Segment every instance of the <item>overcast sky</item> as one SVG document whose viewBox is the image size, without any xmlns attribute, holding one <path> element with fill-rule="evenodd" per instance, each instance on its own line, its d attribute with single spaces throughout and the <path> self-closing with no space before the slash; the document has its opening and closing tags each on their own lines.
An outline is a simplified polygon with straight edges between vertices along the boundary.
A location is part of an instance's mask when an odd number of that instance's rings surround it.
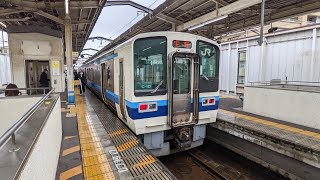
<svg viewBox="0 0 320 180">
<path fill-rule="evenodd" d="M 90 37 L 99 36 L 105 37 L 107 38 L 114 39 L 144 17 L 144 13 L 138 13 L 139 10 L 133 7 L 129 6 L 110 6 L 108 7 L 104 7 L 96 24 L 90 36 Z M 133 1 L 147 7 L 154 9 L 164 2 L 166 0 L 131 0 Z M 89 48 L 100 49 L 109 43 L 105 41 L 101 42 L 100 40 L 95 40 L 93 43 L 91 40 L 86 42 L 85 48 Z M 84 51 L 83 54 L 94 54 L 96 51 Z"/>
</svg>

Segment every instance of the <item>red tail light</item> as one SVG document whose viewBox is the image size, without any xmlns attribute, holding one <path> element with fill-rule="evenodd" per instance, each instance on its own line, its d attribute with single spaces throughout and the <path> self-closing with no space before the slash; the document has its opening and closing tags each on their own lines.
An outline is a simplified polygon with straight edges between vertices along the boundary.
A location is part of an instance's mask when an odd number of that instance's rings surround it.
<svg viewBox="0 0 320 180">
<path fill-rule="evenodd" d="M 214 103 L 214 99 L 209 99 L 209 103 L 211 104 Z"/>
<path fill-rule="evenodd" d="M 146 104 L 140 104 L 139 106 L 139 110 L 147 110 L 148 109 L 148 105 Z"/>
</svg>

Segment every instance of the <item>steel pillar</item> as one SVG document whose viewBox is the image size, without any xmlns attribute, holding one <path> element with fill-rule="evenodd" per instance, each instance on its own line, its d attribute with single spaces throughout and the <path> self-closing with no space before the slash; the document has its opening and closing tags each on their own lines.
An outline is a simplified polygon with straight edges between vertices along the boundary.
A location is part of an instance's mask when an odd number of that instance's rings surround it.
<svg viewBox="0 0 320 180">
<path fill-rule="evenodd" d="M 265 0 L 262 0 L 261 5 L 261 21 L 260 34 L 259 45 L 261 46 L 263 44 L 264 36 L 264 25 L 266 24 L 264 24 L 265 8 Z"/>
<path fill-rule="evenodd" d="M 71 19 L 69 15 L 66 15 L 65 20 L 65 53 L 67 68 L 67 83 L 68 99 L 68 103 L 70 104 L 74 104 L 75 100 L 74 91 L 74 84 L 73 69 L 72 50 L 72 28 Z"/>
</svg>

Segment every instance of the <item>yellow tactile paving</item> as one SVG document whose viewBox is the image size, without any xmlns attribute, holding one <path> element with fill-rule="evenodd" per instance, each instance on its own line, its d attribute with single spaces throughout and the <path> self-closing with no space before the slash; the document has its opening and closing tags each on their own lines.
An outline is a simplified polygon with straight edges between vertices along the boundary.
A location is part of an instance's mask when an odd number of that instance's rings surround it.
<svg viewBox="0 0 320 180">
<path fill-rule="evenodd" d="M 102 148 L 101 143 L 100 142 L 97 142 L 93 143 L 81 144 L 81 148 L 82 150 L 86 150 L 93 149 Z"/>
<path fill-rule="evenodd" d="M 108 174 L 104 174 L 102 175 L 95 176 L 91 177 L 85 179 L 88 180 L 115 180 L 116 179 L 113 174 L 110 174 L 106 175 Z"/>
<path fill-rule="evenodd" d="M 100 140 L 100 138 L 98 137 L 89 137 L 87 138 L 80 138 L 80 144 L 90 143 L 95 142 L 99 142 Z"/>
<path fill-rule="evenodd" d="M 99 164 L 95 165 L 89 166 L 84 167 L 84 174 L 85 178 L 86 178 L 99 175 L 104 174 L 109 174 L 111 172 L 112 174 L 112 170 L 108 162 Z"/>
<path fill-rule="evenodd" d="M 131 167 L 134 168 L 147 165 L 154 163 L 156 161 L 153 157 L 152 155 L 148 155 L 138 163 Z"/>
<path fill-rule="evenodd" d="M 103 148 L 95 148 L 97 149 L 92 149 L 82 150 L 82 157 L 87 157 L 96 155 L 105 154 L 105 152 Z"/>
<path fill-rule="evenodd" d="M 83 158 L 83 164 L 86 168 L 86 166 L 90 166 L 98 164 L 105 163 L 108 161 L 107 156 L 104 154 L 99 155 L 86 157 Z"/>
<path fill-rule="evenodd" d="M 100 180 L 109 179 L 111 180 L 116 178 L 113 173 L 110 165 L 108 161 L 106 153 L 102 147 L 101 140 L 99 136 L 98 132 L 102 133 L 103 131 L 101 129 L 97 130 L 95 128 L 92 124 L 92 120 L 90 118 L 87 114 L 87 108 L 82 96 L 79 95 L 79 90 L 75 88 L 75 95 L 76 105 L 75 107 L 71 106 L 70 109 L 70 113 L 76 113 L 77 115 L 78 126 L 81 148 L 82 160 L 83 166 L 84 178 L 90 180 Z"/>
<path fill-rule="evenodd" d="M 220 109 L 218 110 L 226 114 L 232 115 L 236 117 L 243 118 L 241 119 L 252 121 L 263 124 L 278 128 L 284 130 L 285 130 L 299 134 L 315 138 L 320 139 L 320 134 L 318 133 L 313 132 L 297 128 L 286 125 L 281 124 L 265 120 L 254 117 L 249 116 L 233 112 L 225 110 Z"/>
<path fill-rule="evenodd" d="M 138 144 L 138 141 L 136 140 L 132 140 L 130 141 L 125 143 L 118 146 L 117 149 L 120 153 L 121 152 L 133 147 Z"/>
<path fill-rule="evenodd" d="M 70 154 L 76 152 L 80 151 L 80 146 L 75 146 L 73 147 L 72 147 L 63 151 L 62 156 L 65 156 Z"/>
<path fill-rule="evenodd" d="M 82 173 L 82 167 L 81 165 L 76 167 L 75 167 L 64 172 L 60 174 L 60 175 L 59 179 L 62 180 L 66 180 L 71 178 Z"/>
</svg>

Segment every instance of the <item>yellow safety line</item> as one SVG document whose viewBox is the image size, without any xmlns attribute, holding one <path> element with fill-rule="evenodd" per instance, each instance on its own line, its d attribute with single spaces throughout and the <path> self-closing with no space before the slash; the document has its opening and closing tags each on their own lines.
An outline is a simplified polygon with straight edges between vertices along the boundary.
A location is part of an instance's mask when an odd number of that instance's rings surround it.
<svg viewBox="0 0 320 180">
<path fill-rule="evenodd" d="M 151 156 L 153 155 L 148 154 L 150 155 L 148 155 L 138 163 L 132 166 L 134 168 L 147 165 L 154 163 L 156 160 Z"/>
<path fill-rule="evenodd" d="M 72 147 L 63 151 L 62 156 L 65 156 L 70 154 L 76 152 L 80 151 L 80 146 L 78 145 L 73 147 Z"/>
<path fill-rule="evenodd" d="M 121 129 L 110 134 L 108 135 L 111 137 L 112 137 L 123 134 L 127 132 L 128 132 L 128 130 L 124 128 L 122 129 Z"/>
<path fill-rule="evenodd" d="M 134 140 L 129 141 L 118 146 L 117 149 L 120 153 L 121 152 L 133 147 L 138 144 L 138 141 L 134 139 Z"/>
<path fill-rule="evenodd" d="M 78 136 L 65 136 L 64 139 L 65 140 L 71 139 L 76 137 Z"/>
<path fill-rule="evenodd" d="M 60 174 L 60 175 L 59 179 L 62 180 L 66 180 L 82 173 L 82 166 L 80 165 L 76 167 L 75 167 L 64 172 Z"/>
<path fill-rule="evenodd" d="M 85 179 L 109 179 L 111 180 L 116 179 L 112 171 L 111 165 L 110 165 L 105 152 L 102 146 L 101 140 L 98 136 L 98 134 L 95 129 L 91 124 L 89 117 L 87 117 L 87 108 L 83 96 L 78 95 L 80 94 L 79 89 L 75 89 L 75 93 L 76 107 L 70 107 L 70 113 L 77 113 L 77 117 L 79 133 L 81 148 L 82 160 L 84 176 Z"/>
<path fill-rule="evenodd" d="M 320 134 L 318 133 L 313 132 L 305 130 L 298 128 L 293 127 L 286 125 L 269 121 L 254 117 L 246 115 L 233 112 L 221 109 L 218 110 L 223 113 L 235 116 L 241 118 L 245 120 L 247 120 L 270 126 L 280 129 L 285 130 L 303 135 L 310 137 L 314 137 L 315 138 L 320 139 Z"/>
</svg>

